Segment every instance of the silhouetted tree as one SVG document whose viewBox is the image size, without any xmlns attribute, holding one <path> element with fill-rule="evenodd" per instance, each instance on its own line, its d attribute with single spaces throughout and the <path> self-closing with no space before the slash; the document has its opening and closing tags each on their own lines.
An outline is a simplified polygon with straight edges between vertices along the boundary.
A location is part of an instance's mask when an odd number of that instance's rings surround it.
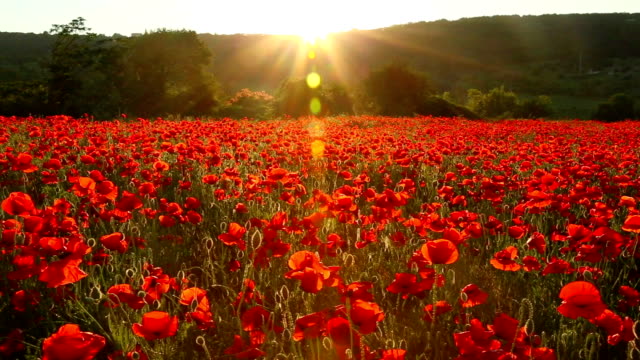
<svg viewBox="0 0 640 360">
<path fill-rule="evenodd" d="M 215 106 L 219 104 L 217 97 L 218 89 L 212 74 L 204 70 L 210 64 L 211 53 L 200 41 L 194 31 L 176 31 L 160 30 L 129 39 L 129 45 L 125 57 L 125 66 L 126 81 L 124 87 L 127 110 L 139 116 L 148 116 L 168 114 L 195 115 L 210 114 Z"/>
<path fill-rule="evenodd" d="M 426 76 L 413 71 L 406 64 L 393 63 L 378 70 L 372 71 L 364 82 L 364 87 L 366 95 L 372 100 L 376 112 L 382 115 L 409 116 L 414 114 L 420 105 L 433 90 Z"/>
<path fill-rule="evenodd" d="M 48 86 L 49 90 L 49 103 L 52 112 L 78 116 L 84 113 L 91 113 L 100 117 L 112 115 L 117 113 L 120 100 L 119 83 L 120 66 L 119 61 L 122 49 L 122 45 L 118 40 L 95 34 L 90 32 L 90 28 L 86 27 L 84 18 L 80 17 L 65 25 L 53 25 L 50 33 L 55 35 L 55 39 L 48 64 L 49 76 Z"/>
</svg>

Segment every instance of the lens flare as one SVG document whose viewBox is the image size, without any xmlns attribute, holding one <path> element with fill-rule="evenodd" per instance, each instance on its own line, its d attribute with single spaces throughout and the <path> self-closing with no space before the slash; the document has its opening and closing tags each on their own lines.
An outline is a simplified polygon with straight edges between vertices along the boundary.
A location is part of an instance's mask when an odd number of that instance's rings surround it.
<svg viewBox="0 0 640 360">
<path fill-rule="evenodd" d="M 321 79 L 320 75 L 316 72 L 310 72 L 307 76 L 306 78 L 306 82 L 309 87 L 313 89 L 317 88 L 321 83 Z"/>
<path fill-rule="evenodd" d="M 323 157 L 324 154 L 325 144 L 322 140 L 314 140 L 311 144 L 311 152 L 314 159 L 318 159 Z"/>
<path fill-rule="evenodd" d="M 310 110 L 313 115 L 317 115 L 321 112 L 322 106 L 321 102 L 320 101 L 317 97 L 315 97 L 311 99 L 310 106 Z"/>
</svg>

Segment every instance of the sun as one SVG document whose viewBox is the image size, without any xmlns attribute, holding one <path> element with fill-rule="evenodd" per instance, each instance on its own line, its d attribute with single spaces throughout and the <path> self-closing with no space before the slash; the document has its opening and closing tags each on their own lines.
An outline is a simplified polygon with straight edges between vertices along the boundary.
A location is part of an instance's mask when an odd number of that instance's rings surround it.
<svg viewBox="0 0 640 360">
<path fill-rule="evenodd" d="M 327 36 L 328 36 L 328 32 L 321 31 L 320 29 L 308 28 L 310 29 L 305 29 L 298 32 L 298 36 L 299 36 L 301 41 L 306 45 L 314 46 L 319 44 L 321 41 L 326 40 Z"/>
</svg>

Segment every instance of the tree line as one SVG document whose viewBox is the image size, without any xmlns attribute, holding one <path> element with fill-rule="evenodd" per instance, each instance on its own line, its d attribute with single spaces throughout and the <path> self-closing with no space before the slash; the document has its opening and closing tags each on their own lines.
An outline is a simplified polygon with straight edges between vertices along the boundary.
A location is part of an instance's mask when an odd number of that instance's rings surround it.
<svg viewBox="0 0 640 360">
<path fill-rule="evenodd" d="M 639 115 L 636 104 L 638 77 L 633 59 L 640 57 L 635 46 L 629 46 L 630 37 L 640 33 L 640 16 L 636 14 L 590 14 L 586 15 L 504 16 L 409 24 L 376 30 L 341 33 L 332 38 L 330 51 L 350 61 L 343 61 L 342 77 L 337 76 L 330 54 L 319 52 L 314 65 L 323 76 L 322 86 L 310 90 L 303 79 L 308 69 L 296 62 L 299 40 L 284 36 L 250 35 L 198 35 L 191 31 L 160 30 L 132 37 L 97 35 L 86 27 L 81 17 L 65 25 L 54 25 L 48 33 L 29 37 L 24 34 L 1 35 L 3 48 L 0 52 L 0 113 L 20 115 L 62 113 L 78 116 L 87 113 L 99 118 L 109 118 L 125 112 L 136 116 L 197 115 L 263 118 L 286 115 L 297 116 L 310 114 L 309 97 L 317 98 L 322 105 L 319 114 L 374 113 L 388 115 L 431 114 L 435 115 L 497 118 L 553 116 L 550 98 L 539 94 L 586 94 L 594 91 L 602 101 L 592 116 L 607 120 Z M 554 32 L 568 33 L 572 43 L 561 45 L 551 39 Z M 596 74 L 598 69 L 607 69 L 607 75 Z M 599 23 L 598 32 L 589 26 Z"/>
</svg>

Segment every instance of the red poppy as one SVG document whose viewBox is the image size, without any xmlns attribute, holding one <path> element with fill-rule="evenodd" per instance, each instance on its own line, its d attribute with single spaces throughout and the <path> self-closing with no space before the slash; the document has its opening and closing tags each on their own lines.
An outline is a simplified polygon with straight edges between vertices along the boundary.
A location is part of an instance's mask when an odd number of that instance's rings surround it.
<svg viewBox="0 0 640 360">
<path fill-rule="evenodd" d="M 341 317 L 336 317 L 329 320 L 326 325 L 327 331 L 327 335 L 331 338 L 337 355 L 339 360 L 347 359 L 346 350 L 349 349 L 360 349 L 360 340 L 361 336 L 354 330 L 352 329 L 348 320 Z"/>
<path fill-rule="evenodd" d="M 145 304 L 144 299 L 136 294 L 130 284 L 117 284 L 110 287 L 107 292 L 110 301 L 106 302 L 104 306 L 113 307 L 117 307 L 121 303 L 125 303 L 133 309 L 137 310 L 142 308 Z"/>
<path fill-rule="evenodd" d="M 564 286 L 561 290 L 559 296 L 563 301 L 557 310 L 563 315 L 570 318 L 575 319 L 579 317 L 583 317 L 587 319 L 591 319 L 601 314 L 606 309 L 606 305 L 602 301 L 599 291 L 593 284 L 583 281 L 574 281 Z"/>
<path fill-rule="evenodd" d="M 325 318 L 326 314 L 323 312 L 316 312 L 303 316 L 299 318 L 295 321 L 295 328 L 293 336 L 292 336 L 295 341 L 300 341 L 306 339 L 314 339 L 319 337 L 325 332 L 326 328 L 326 322 Z"/>
<path fill-rule="evenodd" d="M 518 250 L 514 246 L 510 246 L 494 254 L 494 258 L 490 260 L 491 265 L 492 265 L 497 269 L 507 271 L 517 271 L 522 267 L 514 261 L 518 256 Z"/>
<path fill-rule="evenodd" d="M 388 349 L 386 350 L 381 350 L 380 353 L 380 360 L 405 360 L 406 350 L 402 349 Z"/>
<path fill-rule="evenodd" d="M 35 165 L 31 163 L 33 158 L 30 154 L 21 153 L 15 158 L 13 166 L 13 170 L 20 171 L 27 173 L 31 173 L 37 170 L 39 168 Z"/>
<path fill-rule="evenodd" d="M 224 351 L 225 354 L 232 355 L 237 359 L 256 359 L 267 354 L 257 347 L 250 345 L 246 344 L 240 335 L 234 335 L 234 340 L 233 344 Z"/>
<path fill-rule="evenodd" d="M 360 300 L 356 300 L 351 305 L 350 315 L 351 321 L 359 332 L 364 335 L 369 334 L 375 331 L 377 327 L 377 323 L 384 319 L 384 313 L 377 303 Z"/>
<path fill-rule="evenodd" d="M 12 329 L 6 336 L 2 336 L 3 340 L 0 342 L 0 354 L 6 358 L 10 358 L 12 354 L 25 350 L 24 338 L 23 333 L 21 329 Z"/>
<path fill-rule="evenodd" d="M 315 254 L 308 251 L 300 251 L 291 255 L 288 265 L 291 270 L 285 274 L 285 278 L 300 280 L 302 289 L 307 292 L 316 293 L 326 286 L 332 287 L 336 286 L 340 283 L 340 279 L 336 273 L 340 267 L 328 267 L 322 264 L 318 257 Z"/>
<path fill-rule="evenodd" d="M 125 253 L 128 248 L 128 243 L 125 239 L 124 235 L 120 232 L 116 232 L 111 234 L 102 236 L 100 239 L 100 241 L 104 247 L 110 250 L 119 252 L 120 253 Z"/>
<path fill-rule="evenodd" d="M 160 273 L 148 276 L 144 278 L 144 282 L 142 286 L 142 290 L 146 292 L 145 300 L 147 303 L 151 303 L 156 300 L 160 300 L 163 294 L 168 292 L 170 289 L 172 284 L 176 284 L 167 274 L 163 274 L 160 270 Z"/>
<path fill-rule="evenodd" d="M 505 340 L 510 344 L 515 340 L 516 334 L 518 330 L 519 321 L 516 319 L 504 313 L 498 313 L 495 318 L 494 318 L 493 325 L 487 325 L 488 329 L 494 331 L 495 335 L 496 336 Z"/>
<path fill-rule="evenodd" d="M 541 266 L 539 262 L 535 257 L 531 256 L 524 256 L 522 260 L 523 265 L 523 269 L 528 272 L 541 269 Z"/>
<path fill-rule="evenodd" d="M 232 222 L 229 226 L 227 233 L 220 234 L 217 239 L 221 240 L 225 245 L 232 246 L 237 246 L 241 250 L 246 250 L 246 243 L 242 238 L 247 230 L 238 223 Z"/>
<path fill-rule="evenodd" d="M 452 306 L 446 301 L 442 300 L 437 302 L 434 304 L 430 304 L 426 305 L 423 309 L 425 313 L 424 320 L 428 322 L 432 322 L 437 316 L 448 312 L 452 310 Z"/>
<path fill-rule="evenodd" d="M 143 315 L 141 323 L 137 323 L 133 324 L 132 329 L 135 335 L 142 337 L 149 341 L 174 336 L 177 334 L 178 328 L 178 320 L 177 316 L 170 316 L 168 313 L 160 311 L 151 311 L 153 312 L 148 312 Z"/>
<path fill-rule="evenodd" d="M 470 284 L 466 286 L 461 290 L 461 298 L 459 302 L 462 307 L 472 307 L 483 304 L 488 299 L 488 294 L 482 290 L 475 284 Z"/>
<path fill-rule="evenodd" d="M 458 260 L 459 254 L 457 247 L 452 241 L 444 239 L 437 239 L 439 240 L 429 241 L 421 247 L 422 254 L 429 265 L 440 264 L 452 264 Z"/>
<path fill-rule="evenodd" d="M 544 253 L 546 249 L 546 244 L 544 235 L 538 232 L 534 232 L 527 241 L 527 245 L 529 249 L 534 249 L 540 254 L 544 254 Z"/>
<path fill-rule="evenodd" d="M 66 324 L 59 328 L 57 332 L 44 340 L 43 345 L 43 355 L 42 360 L 86 360 L 93 359 L 100 350 L 105 346 L 106 342 L 105 338 L 99 335 L 88 332 L 81 332 L 79 326 L 75 324 Z"/>
<path fill-rule="evenodd" d="M 31 197 L 27 194 L 20 192 L 12 192 L 7 199 L 3 200 L 1 204 L 2 209 L 6 212 L 11 215 L 24 216 L 32 215 L 36 212 L 35 206 Z"/>
<path fill-rule="evenodd" d="M 622 230 L 635 233 L 640 233 L 640 215 L 629 215 L 625 220 L 625 221 L 622 226 Z M 4 207 L 4 202 L 3 204 L 3 209 Z"/>
<path fill-rule="evenodd" d="M 418 295 L 432 288 L 433 282 L 426 281 L 422 281 L 418 282 L 416 274 L 402 273 L 396 273 L 394 281 L 386 288 L 389 292 L 398 294 L 402 294 L 403 299 L 407 299 L 409 295 Z"/>
<path fill-rule="evenodd" d="M 149 359 L 147 355 L 143 351 L 141 345 L 137 344 L 134 348 L 134 349 L 128 352 L 127 351 L 127 355 L 126 359 L 129 360 L 147 360 Z"/>
<path fill-rule="evenodd" d="M 51 288 L 73 283 L 78 281 L 88 276 L 89 275 L 79 268 L 79 265 L 82 261 L 82 259 L 75 258 L 74 256 L 69 256 L 63 259 L 50 263 L 40 274 L 38 280 L 42 281 L 47 283 L 47 287 Z"/>
<path fill-rule="evenodd" d="M 470 322 L 470 326 L 468 331 L 458 333 L 454 333 L 454 340 L 456 347 L 459 349 L 460 359 L 484 359 L 491 352 L 500 349 L 502 344 L 497 340 L 493 338 L 494 332 L 485 328 L 480 320 L 476 319 L 472 319 Z"/>
</svg>

